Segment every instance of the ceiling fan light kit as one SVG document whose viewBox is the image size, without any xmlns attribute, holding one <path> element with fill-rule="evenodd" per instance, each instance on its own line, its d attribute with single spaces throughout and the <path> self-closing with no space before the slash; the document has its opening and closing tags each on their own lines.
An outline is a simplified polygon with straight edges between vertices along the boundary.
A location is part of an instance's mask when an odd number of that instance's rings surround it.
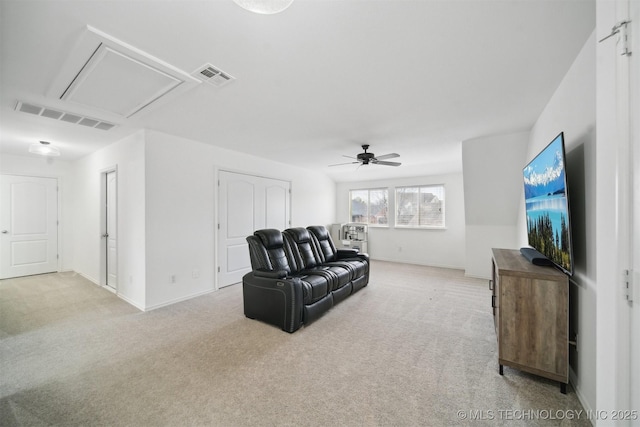
<svg viewBox="0 0 640 427">
<path fill-rule="evenodd" d="M 39 143 L 35 143 L 30 145 L 29 150 L 30 153 L 35 154 L 46 156 L 60 156 L 60 150 L 56 147 L 50 144 L 50 142 L 44 141 L 40 141 Z"/>
<path fill-rule="evenodd" d="M 374 153 L 368 152 L 369 146 L 368 144 L 363 144 L 362 148 L 364 152 L 357 155 L 355 158 L 350 156 L 343 156 L 345 157 L 352 158 L 357 161 L 330 165 L 328 166 L 337 166 L 350 164 L 354 164 L 367 165 L 372 164 L 388 166 L 392 166 L 396 167 L 402 164 L 399 162 L 390 162 L 385 160 L 388 159 L 399 157 L 400 155 L 396 153 L 391 153 L 379 156 L 376 157 Z"/>
<path fill-rule="evenodd" d="M 281 12 L 288 8 L 292 4 L 293 0 L 233 0 L 236 4 L 245 9 L 252 12 L 262 14 L 273 14 Z"/>
</svg>

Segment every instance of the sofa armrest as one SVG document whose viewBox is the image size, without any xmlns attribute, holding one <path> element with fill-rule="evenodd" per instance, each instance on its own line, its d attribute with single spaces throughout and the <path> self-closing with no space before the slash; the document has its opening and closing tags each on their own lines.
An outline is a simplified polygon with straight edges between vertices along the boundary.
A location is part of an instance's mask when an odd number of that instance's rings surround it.
<svg viewBox="0 0 640 427">
<path fill-rule="evenodd" d="M 258 269 L 253 271 L 254 276 L 257 277 L 267 278 L 274 279 L 282 279 L 286 278 L 287 274 L 287 270 L 275 270 L 277 271 L 270 270 Z"/>
<path fill-rule="evenodd" d="M 340 260 L 356 259 L 360 259 L 368 263 L 369 261 L 369 257 L 368 253 L 359 252 L 354 249 L 338 249 L 337 252 L 337 259 Z"/>
<path fill-rule="evenodd" d="M 338 259 L 351 258 L 356 257 L 359 252 L 357 249 L 338 249 L 337 252 L 337 257 Z"/>
<path fill-rule="evenodd" d="M 243 291 L 244 313 L 246 317 L 263 321 L 279 327 L 283 330 L 291 333 L 300 328 L 302 324 L 303 310 L 303 289 L 301 279 L 296 277 L 280 278 L 271 278 L 262 276 L 255 270 L 243 276 Z"/>
</svg>

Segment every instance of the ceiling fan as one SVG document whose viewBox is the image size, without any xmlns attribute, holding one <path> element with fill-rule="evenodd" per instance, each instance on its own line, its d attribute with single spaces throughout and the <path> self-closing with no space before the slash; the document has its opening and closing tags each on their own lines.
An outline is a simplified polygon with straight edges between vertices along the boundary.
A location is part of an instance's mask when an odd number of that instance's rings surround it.
<svg viewBox="0 0 640 427">
<path fill-rule="evenodd" d="M 349 156 L 342 156 L 348 158 L 355 159 L 356 161 L 344 163 L 334 164 L 328 166 L 336 166 L 350 164 L 359 164 L 364 165 L 373 164 L 389 166 L 399 166 L 402 164 L 399 162 L 394 162 L 384 161 L 387 159 L 395 158 L 401 156 L 396 153 L 391 153 L 379 156 L 376 157 L 374 153 L 367 152 L 369 145 L 365 143 L 361 148 L 365 151 L 359 154 L 355 157 Z"/>
</svg>

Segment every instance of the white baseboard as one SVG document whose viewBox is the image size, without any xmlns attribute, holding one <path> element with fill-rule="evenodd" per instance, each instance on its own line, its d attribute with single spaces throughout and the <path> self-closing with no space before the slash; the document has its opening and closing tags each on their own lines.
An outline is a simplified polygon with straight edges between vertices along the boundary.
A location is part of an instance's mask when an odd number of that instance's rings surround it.
<svg viewBox="0 0 640 427">
<path fill-rule="evenodd" d="M 569 381 L 577 396 L 586 413 L 594 413 L 593 408 L 589 405 L 587 401 L 584 397 L 579 386 L 576 383 L 577 376 L 571 367 L 569 367 Z M 594 421 L 590 417 L 589 420 L 592 426 L 595 426 Z"/>
<path fill-rule="evenodd" d="M 132 300 L 123 295 L 116 292 L 116 294 L 118 297 L 141 311 L 145 311 L 144 307 L 140 305 Z"/>
<path fill-rule="evenodd" d="M 119 298 L 123 300 L 129 304 L 142 311 L 150 311 L 194 298 L 214 292 L 216 289 L 211 289 L 171 300 L 158 304 L 151 306 L 144 306 L 130 299 L 113 289 L 106 286 L 100 285 L 98 280 L 81 272 L 74 271 L 79 275 L 88 280 L 97 286 L 116 294 Z"/>
<path fill-rule="evenodd" d="M 184 301 L 204 295 L 211 293 L 215 291 L 215 289 L 212 289 L 192 294 L 182 297 L 167 301 L 162 303 L 149 306 L 145 307 L 142 311 L 148 311 L 171 305 L 180 302 Z"/>
<path fill-rule="evenodd" d="M 96 279 L 81 272 L 77 272 L 76 270 L 76 273 L 88 280 L 90 281 L 94 284 L 98 286 L 102 286 L 99 284 L 99 280 L 96 280 Z"/>
<path fill-rule="evenodd" d="M 123 295 L 116 290 L 107 286 L 100 285 L 98 280 L 81 272 L 74 272 L 77 274 L 88 280 L 97 286 L 102 288 L 114 294 L 118 297 L 139 310 L 145 311 L 144 307 L 132 300 Z"/>
<path fill-rule="evenodd" d="M 397 263 L 404 264 L 422 266 L 428 267 L 441 268 L 457 270 L 464 270 L 464 267 L 456 266 L 444 265 L 434 264 L 430 264 L 418 262 L 413 262 L 405 260 L 390 259 L 377 257 L 373 257 L 369 256 L 372 261 L 380 261 Z"/>
<path fill-rule="evenodd" d="M 465 277 L 467 277 L 477 279 L 487 280 L 491 280 L 491 278 L 489 277 L 479 275 L 475 274 L 470 274 L 466 273 L 466 269 L 465 272 Z"/>
</svg>

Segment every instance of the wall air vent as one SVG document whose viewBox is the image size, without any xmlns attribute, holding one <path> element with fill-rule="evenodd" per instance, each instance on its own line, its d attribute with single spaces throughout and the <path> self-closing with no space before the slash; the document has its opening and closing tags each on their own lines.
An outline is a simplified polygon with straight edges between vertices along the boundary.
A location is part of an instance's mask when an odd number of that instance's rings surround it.
<svg viewBox="0 0 640 427">
<path fill-rule="evenodd" d="M 204 82 L 212 85 L 217 87 L 221 87 L 235 80 L 235 78 L 229 74 L 210 64 L 205 64 L 192 73 L 193 76 L 199 79 Z"/>
<path fill-rule="evenodd" d="M 117 125 L 112 123 L 78 115 L 65 112 L 46 107 L 20 101 L 18 101 L 14 110 L 26 113 L 39 116 L 74 124 L 77 124 L 101 130 L 109 130 Z"/>
</svg>

